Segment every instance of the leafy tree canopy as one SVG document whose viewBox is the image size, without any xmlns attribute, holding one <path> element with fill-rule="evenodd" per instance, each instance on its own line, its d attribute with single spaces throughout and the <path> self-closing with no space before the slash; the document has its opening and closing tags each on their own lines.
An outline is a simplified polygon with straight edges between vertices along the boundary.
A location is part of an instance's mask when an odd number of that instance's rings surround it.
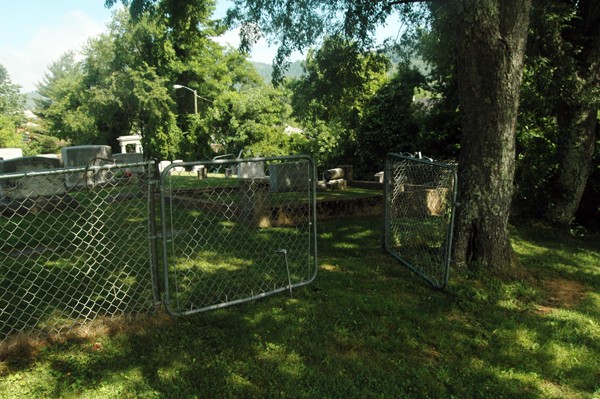
<svg viewBox="0 0 600 399">
<path fill-rule="evenodd" d="M 17 126 L 24 121 L 23 111 L 25 106 L 25 96 L 20 93 L 20 86 L 12 83 L 8 72 L 4 66 L 0 63 L 0 115 L 7 117 Z"/>
</svg>

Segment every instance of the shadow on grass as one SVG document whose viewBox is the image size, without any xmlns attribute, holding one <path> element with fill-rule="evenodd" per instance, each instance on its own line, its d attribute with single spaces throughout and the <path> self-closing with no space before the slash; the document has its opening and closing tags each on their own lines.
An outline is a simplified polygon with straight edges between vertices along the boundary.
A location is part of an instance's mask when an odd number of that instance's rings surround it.
<svg viewBox="0 0 600 399">
<path fill-rule="evenodd" d="M 545 298 L 543 287 L 524 282 L 491 281 L 453 276 L 447 292 L 435 291 L 381 250 L 380 221 L 377 217 L 320 223 L 320 271 L 314 284 L 295 291 L 293 299 L 282 295 L 244 305 L 177 319 L 157 316 L 145 322 L 124 327 L 123 331 L 49 347 L 18 373 L 9 367 L 0 385 L 0 396 L 27 388 L 32 397 L 90 397 L 175 398 L 202 397 L 237 398 L 242 397 L 339 398 L 402 397 L 537 398 L 542 397 L 591 396 L 596 388 L 599 326 L 589 322 L 598 319 L 599 296 L 592 292 L 571 309 L 558 307 L 550 313 L 539 313 L 534 306 Z M 21 383 L 25 372 L 27 384 Z"/>
</svg>

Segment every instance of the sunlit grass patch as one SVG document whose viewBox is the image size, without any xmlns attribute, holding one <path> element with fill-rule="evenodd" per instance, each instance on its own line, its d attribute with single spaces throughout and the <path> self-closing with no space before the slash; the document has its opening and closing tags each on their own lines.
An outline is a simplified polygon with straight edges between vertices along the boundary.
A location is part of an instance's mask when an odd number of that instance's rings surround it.
<svg viewBox="0 0 600 399">
<path fill-rule="evenodd" d="M 446 291 L 434 290 L 381 249 L 381 219 L 368 217 L 319 223 L 320 272 L 313 284 L 294 291 L 293 299 L 288 294 L 185 318 L 160 317 L 95 331 L 42 347 L 20 362 L 5 361 L 4 372 L 0 367 L 0 398 L 48 397 L 125 398 L 213 397 L 226 398 L 303 397 L 360 398 L 595 398 L 600 392 L 598 368 L 600 361 L 600 291 L 594 243 L 553 235 L 549 237 L 516 229 L 513 236 L 523 265 L 523 278 L 511 281 L 454 269 Z M 229 253 L 224 260 L 247 259 L 238 253 Z M 222 253 L 215 248 L 205 253 L 207 257 Z M 193 267 L 188 261 L 182 258 L 181 268 Z"/>
</svg>

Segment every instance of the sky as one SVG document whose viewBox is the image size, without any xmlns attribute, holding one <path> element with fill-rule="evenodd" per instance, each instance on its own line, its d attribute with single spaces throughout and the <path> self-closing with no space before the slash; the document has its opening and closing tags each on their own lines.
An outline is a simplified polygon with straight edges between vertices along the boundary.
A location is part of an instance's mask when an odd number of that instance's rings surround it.
<svg viewBox="0 0 600 399">
<path fill-rule="evenodd" d="M 49 65 L 67 51 L 82 49 L 88 39 L 104 32 L 114 10 L 105 9 L 103 0 L 2 0 L 0 17 L 0 63 L 7 69 L 11 82 L 20 86 L 23 93 L 34 91 L 46 72 Z M 264 39 L 255 45 L 249 60 L 271 64 L 277 48 L 270 46 Z M 235 47 L 239 44 L 238 31 L 234 30 L 215 40 L 224 45 L 229 44 Z M 391 24 L 379 32 L 378 36 L 387 37 L 397 34 L 399 24 Z M 218 0 L 217 5 L 216 16 L 223 16 L 228 6 L 228 0 Z M 292 56 L 292 61 L 303 58 L 302 54 L 297 53 Z"/>
</svg>

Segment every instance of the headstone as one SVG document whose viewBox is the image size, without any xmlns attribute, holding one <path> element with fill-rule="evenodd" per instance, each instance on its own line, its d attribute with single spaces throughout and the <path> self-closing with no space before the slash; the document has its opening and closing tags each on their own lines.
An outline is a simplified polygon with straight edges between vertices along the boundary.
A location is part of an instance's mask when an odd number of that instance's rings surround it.
<svg viewBox="0 0 600 399">
<path fill-rule="evenodd" d="M 0 148 L 0 160 L 8 160 L 10 159 L 19 158 L 23 156 L 21 148 Z"/>
<path fill-rule="evenodd" d="M 58 154 L 54 154 L 48 153 L 50 154 L 42 154 L 36 155 L 39 157 L 50 158 L 55 159 L 59 159 L 60 161 L 60 156 Z"/>
<path fill-rule="evenodd" d="M 111 147 L 102 145 L 84 145 L 80 146 L 62 147 L 61 151 L 64 168 L 83 167 L 91 166 L 94 160 L 111 160 Z M 79 186 L 93 186 L 97 184 L 107 183 L 107 170 L 91 170 L 87 172 L 75 173 L 66 174 L 66 186 L 69 188 Z"/>
<path fill-rule="evenodd" d="M 192 168 L 192 172 L 196 173 L 198 177 L 198 180 L 201 180 L 207 177 L 208 170 L 207 169 L 204 165 L 194 165 Z"/>
<path fill-rule="evenodd" d="M 180 166 L 176 166 L 171 169 L 172 172 L 176 172 L 180 173 L 181 172 L 185 172 L 185 167 Z M 179 163 L 183 163 L 183 160 L 175 160 L 171 163 L 175 164 Z"/>
<path fill-rule="evenodd" d="M 0 180 L 0 197 L 15 199 L 36 198 L 42 196 L 65 195 L 64 179 L 62 175 L 58 174 L 52 174 L 48 175 L 18 177 L 14 179 Z M 5 160 L 0 163 L 0 174 L 40 171 L 56 169 L 60 168 L 60 162 L 57 158 L 33 157 L 22 157 Z"/>
<path fill-rule="evenodd" d="M 333 168 L 335 169 L 330 169 L 324 172 L 324 180 L 327 181 L 339 179 L 343 179 L 345 177 L 344 170 L 341 168 Z"/>
<path fill-rule="evenodd" d="M 159 162 L 159 171 L 162 173 L 167 166 L 171 165 L 171 161 L 164 160 Z M 171 172 L 170 168 L 169 170 L 169 174 Z"/>
<path fill-rule="evenodd" d="M 264 162 L 259 161 L 257 162 L 240 162 L 238 165 L 238 178 L 250 179 L 265 178 L 266 176 L 264 166 Z"/>
<path fill-rule="evenodd" d="M 298 161 L 300 162 L 291 162 L 269 165 L 270 191 L 272 192 L 289 191 L 304 191 L 308 190 L 310 174 L 309 173 L 309 166 L 308 162 Z"/>
<path fill-rule="evenodd" d="M 133 135 L 121 136 L 117 138 L 121 148 L 121 153 L 127 153 L 127 146 L 133 146 L 134 150 L 133 153 L 142 153 L 141 136 L 137 134 Z"/>
<path fill-rule="evenodd" d="M 347 184 L 345 179 L 334 179 L 327 182 L 327 186 L 330 190 L 335 191 L 340 190 L 344 190 L 347 188 Z"/>
<path fill-rule="evenodd" d="M 262 228 L 271 227 L 270 213 L 271 209 L 269 193 L 267 188 L 268 184 L 266 180 L 245 179 L 240 181 L 239 189 L 240 195 L 242 199 L 239 203 L 238 212 L 238 217 L 240 221 L 253 226 Z"/>
<path fill-rule="evenodd" d="M 397 199 L 401 204 L 407 215 L 412 217 L 435 216 L 444 216 L 446 210 L 448 190 L 447 188 L 430 188 L 426 186 L 409 185 L 405 185 L 403 190 L 398 192 Z"/>
<path fill-rule="evenodd" d="M 144 161 L 142 153 L 120 153 L 118 154 L 113 154 L 112 157 L 115 161 L 117 165 L 127 164 L 140 163 Z M 126 167 L 122 171 L 125 175 L 129 174 L 130 175 L 135 173 L 138 174 L 142 174 L 146 171 L 144 166 L 136 166 L 134 167 Z"/>
<path fill-rule="evenodd" d="M 117 164 L 122 163 L 137 163 L 142 162 L 144 161 L 143 154 L 141 153 L 120 153 L 118 154 L 113 154 L 112 157 L 116 162 Z"/>
</svg>

